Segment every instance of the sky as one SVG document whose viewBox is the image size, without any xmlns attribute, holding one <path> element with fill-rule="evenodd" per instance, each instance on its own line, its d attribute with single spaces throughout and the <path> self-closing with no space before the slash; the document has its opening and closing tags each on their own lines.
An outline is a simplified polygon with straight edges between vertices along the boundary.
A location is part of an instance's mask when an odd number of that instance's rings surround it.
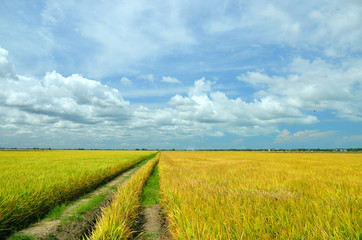
<svg viewBox="0 0 362 240">
<path fill-rule="evenodd" d="M 1 0 L 0 7 L 0 147 L 7 148 L 88 148 L 125 149 L 145 148 L 152 149 L 186 149 L 307 148 L 350 148 L 362 147 L 362 0 L 308 0 L 304 1 L 290 0 L 228 0 L 172 0 L 168 1 L 82 0 Z"/>
</svg>

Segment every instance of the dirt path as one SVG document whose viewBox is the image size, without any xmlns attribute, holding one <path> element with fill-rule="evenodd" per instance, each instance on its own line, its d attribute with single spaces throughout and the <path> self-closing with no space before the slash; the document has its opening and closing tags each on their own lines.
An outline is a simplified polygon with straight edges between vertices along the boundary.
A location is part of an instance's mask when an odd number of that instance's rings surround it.
<svg viewBox="0 0 362 240">
<path fill-rule="evenodd" d="M 167 229 L 165 220 L 161 216 L 161 209 L 159 204 L 154 204 L 154 205 L 146 207 L 143 208 L 141 216 L 142 220 L 142 233 L 135 239 L 138 240 L 165 240 L 170 239 L 170 238 L 167 233 Z"/>
<path fill-rule="evenodd" d="M 107 206 L 110 202 L 112 198 L 114 190 L 112 187 L 118 186 L 122 184 L 134 173 L 139 169 L 137 168 L 133 168 L 123 173 L 111 181 L 92 192 L 87 195 L 87 197 L 78 200 L 74 202 L 70 205 L 66 207 L 61 216 L 59 220 L 54 220 L 44 219 L 36 223 L 31 225 L 27 228 L 22 230 L 14 235 L 30 235 L 37 239 L 75 239 L 80 238 L 83 234 L 87 233 L 89 229 L 96 220 L 97 216 L 101 213 L 101 208 Z M 66 218 L 71 216 L 73 211 L 80 205 L 89 201 L 94 197 L 101 194 L 106 194 L 106 199 L 93 211 L 89 212 L 80 220 L 74 223 L 62 224 L 62 220 L 67 219 Z"/>
<path fill-rule="evenodd" d="M 160 239 L 165 239 L 165 232 L 162 225 L 162 220 L 160 214 L 160 205 L 156 204 L 151 206 L 143 208 L 143 213 L 144 223 L 143 227 L 144 233 L 142 237 L 140 238 L 145 239 L 155 239 L 153 240 Z"/>
</svg>

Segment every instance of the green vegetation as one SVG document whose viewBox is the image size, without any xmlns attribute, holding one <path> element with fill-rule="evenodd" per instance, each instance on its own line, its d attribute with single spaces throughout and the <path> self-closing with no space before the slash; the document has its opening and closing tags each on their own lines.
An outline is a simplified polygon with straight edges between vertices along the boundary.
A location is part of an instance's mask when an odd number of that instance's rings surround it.
<svg viewBox="0 0 362 240">
<path fill-rule="evenodd" d="M 158 163 L 159 157 L 156 157 L 149 161 L 128 180 L 127 183 L 118 188 L 115 198 L 109 206 L 103 210 L 102 216 L 97 222 L 93 232 L 89 239 L 97 240 L 110 239 L 127 239 L 132 238 L 134 231 L 134 227 L 138 217 L 141 205 L 141 196 L 143 187 L 153 170 L 154 166 Z"/>
<path fill-rule="evenodd" d="M 60 218 L 64 211 L 71 202 L 66 202 L 64 203 L 56 206 L 44 217 L 50 220 L 55 220 Z"/>
<path fill-rule="evenodd" d="M 45 216 L 54 207 L 63 203 L 77 198 L 83 194 L 91 191 L 97 187 L 103 184 L 134 165 L 155 154 L 155 152 L 127 151 L 75 151 L 71 150 L 47 151 L 28 151 L 0 151 L 0 236 L 5 236 L 18 229 Z M 64 206 L 60 206 L 55 212 L 61 212 Z M 59 213 L 54 213 L 56 217 Z"/>
<path fill-rule="evenodd" d="M 82 218 L 86 213 L 95 209 L 101 202 L 105 200 L 105 194 L 100 194 L 95 196 L 88 201 L 80 205 L 74 210 L 70 219 L 77 220 Z"/>
<path fill-rule="evenodd" d="M 149 206 L 160 203 L 159 202 L 160 182 L 159 178 L 158 167 L 159 166 L 155 166 L 150 177 L 146 183 L 143 189 L 142 196 L 142 206 Z"/>
<path fill-rule="evenodd" d="M 10 237 L 6 240 L 33 240 L 34 238 L 34 237 L 26 235 L 15 235 Z"/>
<path fill-rule="evenodd" d="M 142 235 L 143 239 L 152 240 L 159 240 L 160 238 L 159 234 L 157 233 L 147 233 L 149 234 L 145 234 L 143 237 Z"/>
</svg>

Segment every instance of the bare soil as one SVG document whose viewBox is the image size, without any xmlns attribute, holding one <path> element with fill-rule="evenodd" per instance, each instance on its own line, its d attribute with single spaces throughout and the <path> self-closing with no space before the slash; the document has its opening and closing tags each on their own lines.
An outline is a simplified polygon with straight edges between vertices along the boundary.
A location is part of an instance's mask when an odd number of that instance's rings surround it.
<svg viewBox="0 0 362 240">
<path fill-rule="evenodd" d="M 142 220 L 142 234 L 139 235 L 137 239 L 141 240 L 145 239 L 152 240 L 162 240 L 169 239 L 168 234 L 167 236 L 166 223 L 164 220 L 161 215 L 161 209 L 159 205 L 160 204 L 156 204 L 151 206 L 143 208 L 141 216 Z"/>
</svg>

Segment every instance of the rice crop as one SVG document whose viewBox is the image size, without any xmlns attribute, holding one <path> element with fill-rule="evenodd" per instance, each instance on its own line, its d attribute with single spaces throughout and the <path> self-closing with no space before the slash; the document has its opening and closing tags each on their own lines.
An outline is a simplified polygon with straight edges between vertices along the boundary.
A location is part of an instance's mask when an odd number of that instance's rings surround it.
<svg viewBox="0 0 362 240">
<path fill-rule="evenodd" d="M 156 157 L 148 162 L 129 179 L 125 184 L 118 188 L 113 201 L 109 206 L 103 209 L 101 217 L 97 222 L 91 236 L 86 239 L 99 240 L 128 239 L 132 238 L 135 231 L 134 228 L 140 212 L 141 204 L 141 198 L 142 190 L 154 167 L 158 163 L 159 157 Z"/>
<path fill-rule="evenodd" d="M 296 153 L 237 152 L 163 152 L 159 165 L 161 188 L 161 204 L 166 214 L 169 225 L 169 232 L 173 239 L 357 239 L 361 239 L 362 223 L 362 180 L 361 176 L 362 164 L 362 154 Z"/>
<path fill-rule="evenodd" d="M 55 206 L 78 197 L 82 194 L 90 191 L 101 184 L 104 183 L 130 167 L 155 153 L 151 151 L 91 151 L 53 150 L 51 151 L 0 151 L 0 239 L 4 236 L 43 216 Z"/>
</svg>

